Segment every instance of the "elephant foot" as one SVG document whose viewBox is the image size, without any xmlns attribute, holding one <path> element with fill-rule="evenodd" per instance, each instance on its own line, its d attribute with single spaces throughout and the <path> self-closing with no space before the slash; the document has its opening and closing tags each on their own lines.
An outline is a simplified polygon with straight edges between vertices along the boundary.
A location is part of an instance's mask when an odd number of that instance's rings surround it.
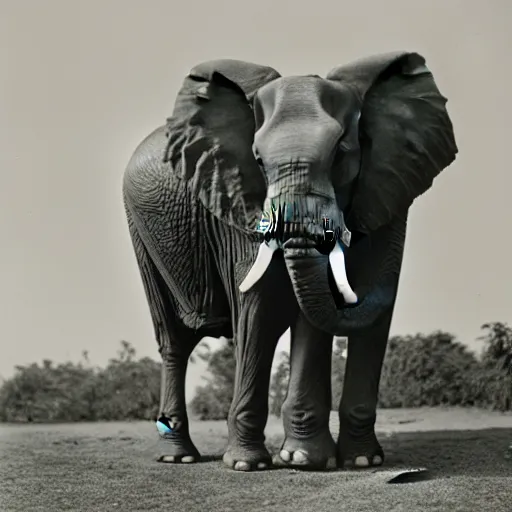
<svg viewBox="0 0 512 512">
<path fill-rule="evenodd" d="M 374 429 L 374 418 L 369 422 L 369 426 L 365 427 L 359 424 L 357 428 L 349 422 L 340 421 L 340 431 L 337 445 L 338 465 L 341 467 L 364 468 L 374 467 L 383 465 L 384 459 L 384 453 L 382 448 L 377 439 Z"/>
<path fill-rule="evenodd" d="M 287 435 L 279 453 L 274 456 L 273 461 L 276 466 L 281 467 L 288 467 L 297 469 L 314 470 L 333 470 L 337 468 L 336 451 L 336 447 L 333 438 L 328 430 L 313 437 L 306 439 L 298 439 L 291 436 Z"/>
<path fill-rule="evenodd" d="M 272 460 L 268 451 L 263 444 L 260 447 L 252 446 L 250 448 L 229 446 L 223 457 L 223 461 L 226 466 L 236 471 L 259 471 L 269 469 L 272 464 Z"/>
<path fill-rule="evenodd" d="M 178 464 L 181 463 L 190 463 L 199 462 L 201 458 L 199 452 L 193 443 L 187 430 L 176 418 L 168 419 L 162 416 L 157 422 L 157 428 L 161 437 L 161 449 L 164 453 L 158 457 L 157 462 Z"/>
<path fill-rule="evenodd" d="M 167 440 L 161 441 L 164 446 L 161 450 L 165 454 L 160 455 L 157 460 L 158 462 L 179 464 L 180 463 L 193 463 L 201 461 L 201 457 L 198 451 L 192 442 L 190 438 L 181 438 L 183 439 Z"/>
</svg>

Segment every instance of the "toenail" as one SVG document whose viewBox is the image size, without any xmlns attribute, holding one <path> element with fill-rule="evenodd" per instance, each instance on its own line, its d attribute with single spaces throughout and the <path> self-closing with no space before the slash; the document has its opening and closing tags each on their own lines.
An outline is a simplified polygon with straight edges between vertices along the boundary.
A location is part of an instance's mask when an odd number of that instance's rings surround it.
<svg viewBox="0 0 512 512">
<path fill-rule="evenodd" d="M 173 462 L 175 461 L 175 457 L 171 455 L 163 455 L 160 460 L 163 462 Z"/>
<path fill-rule="evenodd" d="M 195 458 L 196 457 L 188 455 L 190 456 L 186 456 L 182 457 L 182 462 L 185 463 L 193 463 L 195 460 Z"/>
<path fill-rule="evenodd" d="M 289 462 L 291 458 L 291 453 L 286 450 L 281 450 L 280 452 L 280 456 L 283 461 L 285 462 Z"/>
<path fill-rule="evenodd" d="M 238 471 L 249 471 L 250 469 L 250 464 L 247 462 L 243 461 L 239 461 L 235 463 L 234 469 Z"/>
<path fill-rule="evenodd" d="M 307 462 L 308 458 L 307 459 L 307 454 L 302 451 L 298 450 L 293 453 L 293 462 L 302 463 L 303 463 Z"/>
<path fill-rule="evenodd" d="M 354 464 L 357 467 L 367 467 L 369 466 L 369 462 L 367 457 L 365 456 L 359 456 L 357 457 L 356 458 Z"/>
<path fill-rule="evenodd" d="M 373 457 L 373 465 L 381 465 L 382 463 L 383 462 L 381 457 L 377 455 Z"/>
<path fill-rule="evenodd" d="M 265 469 L 267 468 L 267 464 L 263 462 L 261 462 L 257 464 L 257 468 L 260 469 Z"/>
</svg>

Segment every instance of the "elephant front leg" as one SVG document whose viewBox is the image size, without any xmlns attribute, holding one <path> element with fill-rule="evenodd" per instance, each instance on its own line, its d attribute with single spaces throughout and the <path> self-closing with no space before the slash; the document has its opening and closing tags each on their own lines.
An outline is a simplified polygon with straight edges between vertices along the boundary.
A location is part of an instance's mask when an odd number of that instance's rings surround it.
<svg viewBox="0 0 512 512">
<path fill-rule="evenodd" d="M 284 263 L 277 261 L 275 265 L 271 265 L 265 277 L 248 293 L 242 295 L 240 313 L 235 337 L 236 347 L 236 371 L 234 395 L 228 418 L 229 437 L 227 450 L 223 458 L 225 465 L 239 471 L 263 470 L 271 466 L 271 458 L 265 444 L 264 431 L 268 416 L 268 394 L 272 363 L 277 342 L 295 318 L 298 309 L 291 287 L 284 273 Z"/>
<path fill-rule="evenodd" d="M 348 350 L 342 397 L 339 409 L 340 429 L 337 447 L 339 466 L 348 464 L 358 467 L 380 466 L 384 460 L 384 454 L 375 434 L 375 425 L 380 377 L 391 325 L 397 294 L 405 241 L 407 220 L 405 216 L 396 219 L 391 225 L 380 229 L 367 240 L 369 245 L 361 244 L 361 251 L 354 251 L 351 264 L 354 275 L 360 277 L 362 283 L 369 283 L 387 290 L 393 296 L 379 321 L 369 327 L 353 332 L 348 332 Z"/>
<path fill-rule="evenodd" d="M 336 469 L 336 447 L 329 429 L 329 421 L 331 406 L 331 361 L 333 336 L 314 328 L 301 312 L 296 323 L 291 330 L 291 370 L 287 396 L 282 409 L 285 434 L 285 438 L 279 454 L 274 457 L 274 463 L 279 466 L 288 466 L 306 469 Z"/>
<path fill-rule="evenodd" d="M 344 382 L 343 393 L 339 409 L 340 429 L 337 447 L 339 464 L 362 468 L 372 466 L 381 466 L 384 460 L 384 453 L 375 433 L 376 414 L 380 376 L 391 324 L 393 310 L 391 309 L 382 320 L 371 328 L 359 333 L 349 336 L 347 361 Z"/>
</svg>

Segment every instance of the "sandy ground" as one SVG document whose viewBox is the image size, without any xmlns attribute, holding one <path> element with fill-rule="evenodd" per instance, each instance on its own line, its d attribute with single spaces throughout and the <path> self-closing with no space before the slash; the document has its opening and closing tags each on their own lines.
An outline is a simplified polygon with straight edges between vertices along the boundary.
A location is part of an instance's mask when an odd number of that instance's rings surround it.
<svg viewBox="0 0 512 512">
<path fill-rule="evenodd" d="M 387 455 L 386 466 L 378 470 L 343 470 L 327 473 L 304 472 L 284 469 L 253 473 L 237 473 L 224 468 L 220 458 L 228 436 L 225 422 L 194 422 L 191 429 L 198 448 L 208 456 L 205 463 L 179 466 L 158 464 L 154 460 L 159 452 L 157 435 L 153 424 L 148 422 L 41 425 L 0 425 L 0 511 L 102 511 L 177 510 L 186 512 L 249 511 L 371 511 L 464 511 L 512 512 L 512 448 L 512 415 L 503 415 L 475 410 L 445 409 L 419 409 L 415 410 L 384 410 L 379 412 L 377 430 Z M 280 421 L 271 417 L 266 430 L 270 450 L 277 450 L 283 435 Z M 428 471 L 421 480 L 408 470 L 425 467 Z M 337 422 L 333 414 L 331 430 L 336 434 Z M 403 483 L 398 482 L 408 476 L 409 480 Z"/>
</svg>

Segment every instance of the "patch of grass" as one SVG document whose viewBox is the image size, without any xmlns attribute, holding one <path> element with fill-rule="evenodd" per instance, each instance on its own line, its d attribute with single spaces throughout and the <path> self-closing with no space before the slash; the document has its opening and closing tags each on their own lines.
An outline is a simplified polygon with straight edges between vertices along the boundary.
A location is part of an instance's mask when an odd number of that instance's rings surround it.
<svg viewBox="0 0 512 512">
<path fill-rule="evenodd" d="M 510 428 L 463 431 L 454 430 L 422 432 L 400 431 L 413 429 L 414 422 L 402 424 L 405 411 L 382 411 L 380 425 L 389 433 L 380 437 L 387 454 L 386 466 L 380 471 L 339 471 L 328 474 L 287 470 L 276 470 L 249 474 L 233 472 L 224 467 L 220 459 L 227 441 L 226 422 L 193 422 L 191 432 L 200 451 L 211 456 L 209 462 L 192 465 L 157 464 L 159 441 L 152 422 L 37 425 L 0 425 L 0 511 L 112 511 L 160 510 L 207 511 L 248 511 L 277 510 L 284 512 L 302 510 L 328 511 L 337 510 L 403 510 L 426 511 L 510 510 L 512 495 L 512 461 L 505 459 L 504 452 L 512 440 L 512 416 L 502 416 L 505 422 L 510 419 Z M 428 467 L 431 480 L 401 485 L 390 485 L 386 482 L 404 467 Z M 437 421 L 449 426 L 458 412 L 453 410 L 435 411 L 427 409 L 414 412 L 415 423 L 435 425 Z M 273 450 L 278 449 L 283 438 L 279 420 L 272 418 L 267 429 L 268 446 Z M 487 422 L 491 427 L 497 419 Z M 436 416 L 435 422 L 428 416 Z"/>
</svg>

